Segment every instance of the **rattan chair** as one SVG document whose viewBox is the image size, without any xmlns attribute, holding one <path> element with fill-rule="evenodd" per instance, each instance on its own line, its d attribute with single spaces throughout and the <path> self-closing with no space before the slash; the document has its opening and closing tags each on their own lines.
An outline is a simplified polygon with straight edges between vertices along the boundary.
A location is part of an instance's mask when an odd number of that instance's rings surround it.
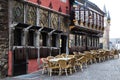
<svg viewBox="0 0 120 80">
<path fill-rule="evenodd" d="M 114 50 L 113 52 L 114 56 L 114 59 L 116 55 L 119 59 L 119 54 L 118 50 Z"/>
<path fill-rule="evenodd" d="M 43 74 L 47 71 L 48 65 L 48 60 L 45 58 L 41 58 L 42 64 L 42 74 Z"/>
<path fill-rule="evenodd" d="M 87 66 L 88 60 L 86 56 L 84 56 L 80 58 L 79 63 L 81 63 L 80 66 L 82 63 L 82 68 L 84 65 L 87 69 Z"/>
<path fill-rule="evenodd" d="M 69 63 L 68 65 L 66 60 L 59 60 L 58 63 L 60 68 L 59 69 L 59 75 L 61 75 L 64 70 L 66 74 L 67 77 L 68 73 L 68 68 L 71 75 L 72 74 L 72 70 L 71 67 L 72 67 Z"/>
<path fill-rule="evenodd" d="M 74 58 L 76 56 L 72 55 L 67 55 L 68 58 Z"/>
<path fill-rule="evenodd" d="M 72 71 L 75 71 L 76 73 L 76 59 L 75 58 L 71 58 L 69 61 L 69 63 L 71 66 Z"/>
<path fill-rule="evenodd" d="M 80 69 L 81 69 L 82 72 L 83 70 L 82 65 L 81 61 L 82 62 L 81 60 L 84 56 L 76 60 L 76 66 Z"/>
<path fill-rule="evenodd" d="M 52 59 L 54 59 L 54 56 L 49 56 L 48 55 L 47 60 Z"/>
<path fill-rule="evenodd" d="M 59 71 L 59 67 L 60 68 L 57 64 L 56 66 L 57 63 L 55 64 L 49 61 L 48 62 L 48 73 L 51 77 L 53 72 L 56 73 L 60 72 Z"/>
<path fill-rule="evenodd" d="M 55 56 L 55 58 L 63 58 L 63 56 L 62 55 L 59 55 Z"/>
<path fill-rule="evenodd" d="M 66 53 L 62 53 L 61 55 L 62 57 L 66 57 L 67 56 Z"/>
</svg>

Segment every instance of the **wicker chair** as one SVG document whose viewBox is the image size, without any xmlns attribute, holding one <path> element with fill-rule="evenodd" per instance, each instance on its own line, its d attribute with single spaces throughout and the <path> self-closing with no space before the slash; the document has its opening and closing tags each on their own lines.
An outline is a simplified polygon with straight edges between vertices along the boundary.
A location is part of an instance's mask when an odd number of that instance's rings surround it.
<svg viewBox="0 0 120 80">
<path fill-rule="evenodd" d="M 66 57 L 67 56 L 66 53 L 62 53 L 61 55 L 62 57 Z"/>
<path fill-rule="evenodd" d="M 105 61 L 105 52 L 104 51 L 100 51 L 99 53 L 98 60 L 99 58 L 99 62 Z"/>
<path fill-rule="evenodd" d="M 68 58 L 74 58 L 76 56 L 72 55 L 67 55 Z"/>
<path fill-rule="evenodd" d="M 42 58 L 41 61 L 42 61 L 42 65 L 43 69 L 42 70 L 42 74 L 43 74 L 47 71 L 48 65 L 48 60 L 46 58 Z"/>
<path fill-rule="evenodd" d="M 49 61 L 48 62 L 48 73 L 51 77 L 53 72 L 58 73 L 59 72 L 59 68 L 61 68 L 57 65 L 56 64 L 58 63 L 55 64 Z"/>
<path fill-rule="evenodd" d="M 76 60 L 76 66 L 81 69 L 82 72 L 83 70 L 82 66 L 83 68 L 81 61 L 81 60 L 84 56 Z"/>
<path fill-rule="evenodd" d="M 115 59 L 116 54 L 119 59 L 119 54 L 118 50 L 114 50 L 113 52 L 114 56 Z"/>
<path fill-rule="evenodd" d="M 63 56 L 62 55 L 59 55 L 55 56 L 55 58 L 63 58 Z"/>
<path fill-rule="evenodd" d="M 67 72 L 69 68 L 70 74 L 72 74 L 72 70 L 71 67 L 72 67 L 69 63 L 68 65 L 66 60 L 59 60 L 58 63 L 60 68 L 59 69 L 59 75 L 61 75 L 63 70 L 65 71 L 67 77 L 68 73 L 69 72 Z"/>
<path fill-rule="evenodd" d="M 84 65 L 87 69 L 87 65 L 88 61 L 87 57 L 84 56 L 80 58 L 79 62 L 80 64 L 81 62 L 80 67 L 82 63 L 82 68 Z"/>
<path fill-rule="evenodd" d="M 71 58 L 69 61 L 69 63 L 71 66 L 73 70 L 72 71 L 74 70 L 76 73 L 76 59 L 75 58 Z"/>
<path fill-rule="evenodd" d="M 85 57 L 87 58 L 88 62 L 88 63 L 92 64 L 94 60 L 95 62 L 96 60 L 96 58 L 94 58 L 93 54 L 92 54 L 89 52 L 85 52 Z"/>
<path fill-rule="evenodd" d="M 49 56 L 48 55 L 47 60 L 52 59 L 54 59 L 54 56 Z"/>
</svg>

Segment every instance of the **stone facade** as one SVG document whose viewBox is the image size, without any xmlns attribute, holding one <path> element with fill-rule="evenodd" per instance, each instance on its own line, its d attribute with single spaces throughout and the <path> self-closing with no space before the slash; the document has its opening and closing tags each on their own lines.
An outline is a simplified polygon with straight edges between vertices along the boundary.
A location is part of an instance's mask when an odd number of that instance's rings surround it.
<svg viewBox="0 0 120 80">
<path fill-rule="evenodd" d="M 7 56 L 9 44 L 9 35 L 8 20 L 8 0 L 0 0 L 0 78 L 5 77 L 7 75 L 8 65 L 8 60 L 7 62 L 8 58 L 7 60 L 8 56 L 7 58 L 8 54 Z"/>
</svg>

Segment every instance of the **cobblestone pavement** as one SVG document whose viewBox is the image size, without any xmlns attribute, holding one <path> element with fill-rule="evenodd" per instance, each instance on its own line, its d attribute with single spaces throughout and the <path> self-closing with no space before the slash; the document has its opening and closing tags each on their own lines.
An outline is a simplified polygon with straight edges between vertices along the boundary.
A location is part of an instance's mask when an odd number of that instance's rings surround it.
<svg viewBox="0 0 120 80">
<path fill-rule="evenodd" d="M 3 79 L 6 80 L 120 80 L 120 59 L 116 58 L 116 59 L 109 60 L 104 62 L 99 63 L 95 63 L 91 65 L 88 66 L 88 68 L 84 69 L 83 72 L 79 71 L 75 73 L 74 73 L 71 75 L 66 76 L 64 75 L 60 76 L 56 75 L 54 75 L 51 77 L 46 74 L 45 76 L 45 74 L 43 75 L 42 76 L 41 71 L 39 71 L 33 74 L 26 75 L 14 77 Z"/>
</svg>

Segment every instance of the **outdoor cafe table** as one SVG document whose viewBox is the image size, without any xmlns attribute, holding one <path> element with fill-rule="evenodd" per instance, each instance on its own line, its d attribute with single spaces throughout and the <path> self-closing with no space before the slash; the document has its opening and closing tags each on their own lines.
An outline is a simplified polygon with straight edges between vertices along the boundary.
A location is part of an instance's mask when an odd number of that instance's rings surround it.
<svg viewBox="0 0 120 80">
<path fill-rule="evenodd" d="M 68 58 L 66 57 L 64 58 L 55 58 L 48 60 L 51 62 L 56 62 L 60 60 L 66 60 L 67 61 L 71 59 L 72 58 Z"/>
</svg>

